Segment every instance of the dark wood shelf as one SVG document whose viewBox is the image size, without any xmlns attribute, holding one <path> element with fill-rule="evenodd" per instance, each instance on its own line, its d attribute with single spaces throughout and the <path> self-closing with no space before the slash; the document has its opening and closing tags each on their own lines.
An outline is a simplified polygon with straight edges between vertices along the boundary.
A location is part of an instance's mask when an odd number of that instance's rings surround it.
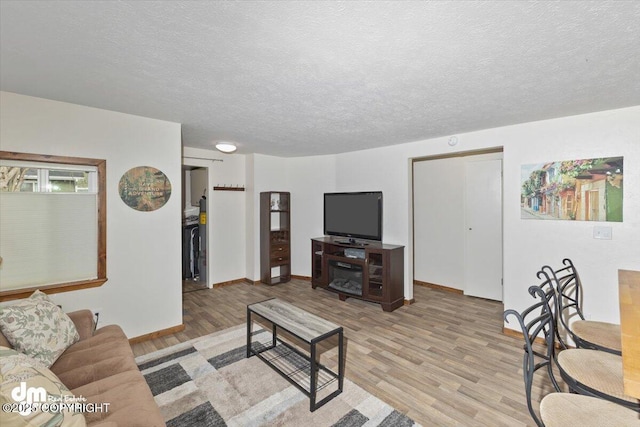
<svg viewBox="0 0 640 427">
<path fill-rule="evenodd" d="M 290 281 L 291 277 L 290 256 L 290 192 L 260 192 L 260 279 L 263 284 L 274 285 Z M 274 203 L 278 208 L 274 209 Z"/>
</svg>

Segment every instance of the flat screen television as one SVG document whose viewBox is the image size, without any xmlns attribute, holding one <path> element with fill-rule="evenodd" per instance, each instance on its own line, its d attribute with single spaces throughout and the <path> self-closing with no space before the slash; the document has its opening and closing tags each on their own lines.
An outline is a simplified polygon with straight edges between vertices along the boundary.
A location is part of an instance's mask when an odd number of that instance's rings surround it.
<svg viewBox="0 0 640 427">
<path fill-rule="evenodd" d="M 353 242 L 355 238 L 382 241 L 382 225 L 383 203 L 382 192 L 376 192 L 324 193 L 324 231 L 325 235 L 346 237 Z"/>
</svg>

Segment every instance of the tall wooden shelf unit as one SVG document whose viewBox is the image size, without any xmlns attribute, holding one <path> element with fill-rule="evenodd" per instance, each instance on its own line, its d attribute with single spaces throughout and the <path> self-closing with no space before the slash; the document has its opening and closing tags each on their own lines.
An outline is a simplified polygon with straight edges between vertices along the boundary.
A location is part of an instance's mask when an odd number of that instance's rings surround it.
<svg viewBox="0 0 640 427">
<path fill-rule="evenodd" d="M 404 304 L 404 246 L 385 244 L 377 242 L 362 244 L 350 243 L 344 239 L 328 237 L 320 237 L 311 240 L 312 272 L 312 288 L 320 287 L 338 294 L 339 299 L 343 301 L 350 297 L 380 303 L 384 311 L 392 311 Z M 350 282 L 360 286 L 339 288 L 334 285 L 341 282 Z"/>
<path fill-rule="evenodd" d="M 291 280 L 290 253 L 290 192 L 271 191 L 271 192 L 260 192 L 260 260 L 261 282 L 270 285 L 287 282 Z"/>
</svg>

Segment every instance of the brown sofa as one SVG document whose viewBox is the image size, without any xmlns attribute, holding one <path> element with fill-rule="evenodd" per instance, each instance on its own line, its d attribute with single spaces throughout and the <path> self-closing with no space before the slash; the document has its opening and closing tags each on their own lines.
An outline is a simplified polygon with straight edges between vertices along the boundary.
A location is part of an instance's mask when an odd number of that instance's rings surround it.
<svg viewBox="0 0 640 427">
<path fill-rule="evenodd" d="M 68 348 L 50 368 L 76 397 L 85 397 L 86 403 L 101 404 L 108 403 L 108 411 L 84 413 L 87 425 L 94 427 L 145 427 L 166 426 L 163 417 L 144 378 L 137 367 L 128 339 L 119 326 L 111 325 L 94 330 L 93 316 L 90 310 L 82 310 L 67 313 L 74 323 L 80 336 L 80 340 Z M 0 334 L 0 346 L 12 347 L 1 332 Z"/>
</svg>

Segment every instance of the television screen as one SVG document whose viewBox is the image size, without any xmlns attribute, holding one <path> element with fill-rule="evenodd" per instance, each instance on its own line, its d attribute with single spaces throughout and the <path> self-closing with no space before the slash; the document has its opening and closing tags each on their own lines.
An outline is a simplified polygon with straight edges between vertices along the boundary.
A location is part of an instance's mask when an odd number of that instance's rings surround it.
<svg viewBox="0 0 640 427">
<path fill-rule="evenodd" d="M 358 192 L 356 193 L 324 193 L 324 231 L 325 235 L 343 236 L 351 238 L 357 238 L 382 241 L 382 213 L 383 209 L 382 192 Z"/>
</svg>

